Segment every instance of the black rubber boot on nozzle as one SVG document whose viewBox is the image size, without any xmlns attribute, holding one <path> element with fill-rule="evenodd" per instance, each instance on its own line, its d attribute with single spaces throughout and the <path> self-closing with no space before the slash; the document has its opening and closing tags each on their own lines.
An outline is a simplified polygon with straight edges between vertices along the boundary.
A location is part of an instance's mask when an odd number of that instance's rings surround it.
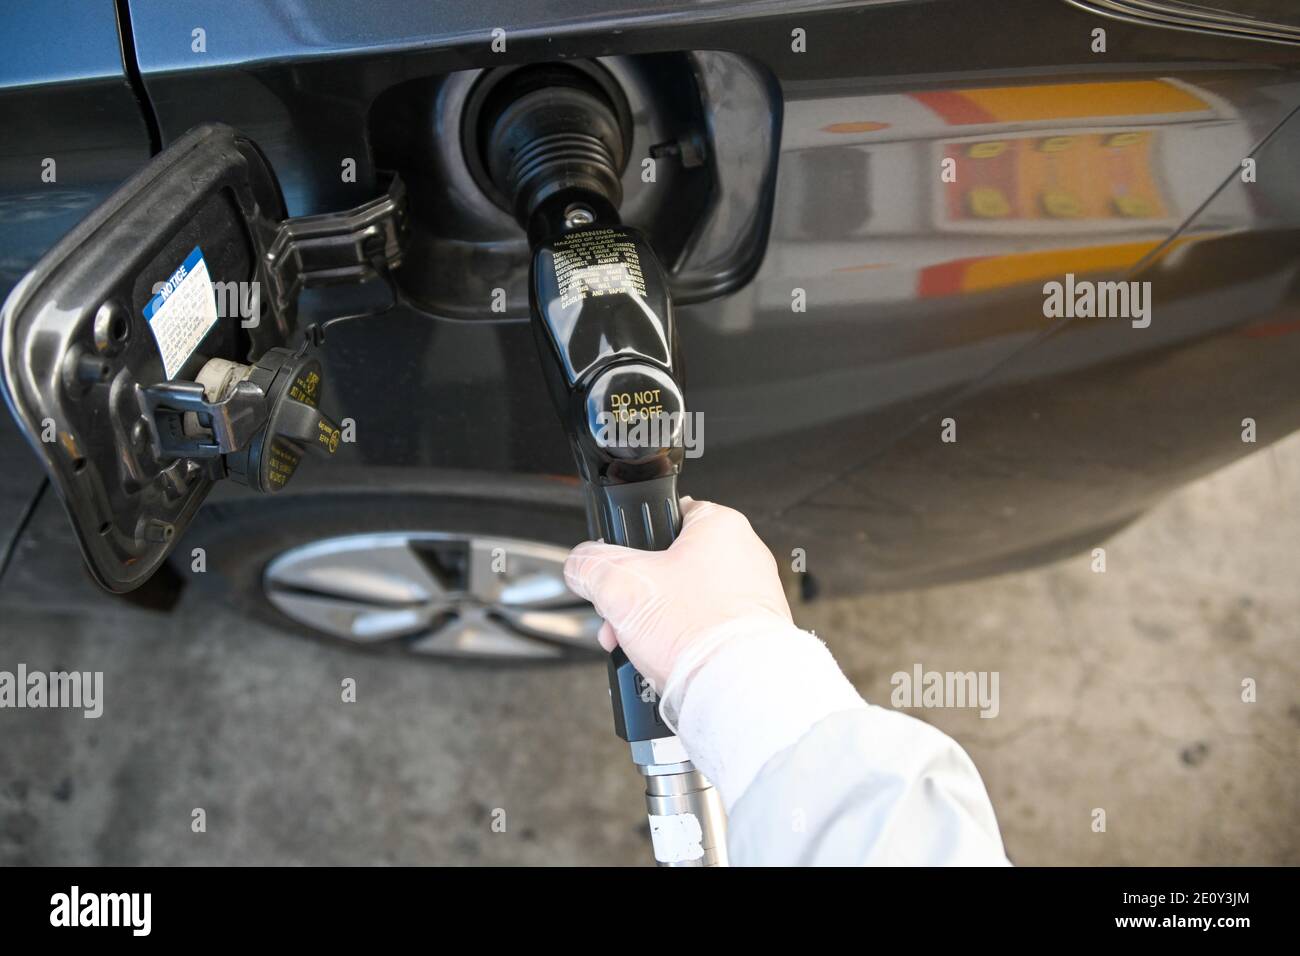
<svg viewBox="0 0 1300 956">
<path fill-rule="evenodd" d="M 526 230 L 539 207 L 556 193 L 568 190 L 603 199 L 615 216 L 622 197 L 620 177 L 627 160 L 627 147 L 614 102 L 591 76 L 574 68 L 538 67 L 514 72 L 493 91 L 480 117 L 483 160 L 493 184 L 508 201 L 513 213 Z"/>
</svg>

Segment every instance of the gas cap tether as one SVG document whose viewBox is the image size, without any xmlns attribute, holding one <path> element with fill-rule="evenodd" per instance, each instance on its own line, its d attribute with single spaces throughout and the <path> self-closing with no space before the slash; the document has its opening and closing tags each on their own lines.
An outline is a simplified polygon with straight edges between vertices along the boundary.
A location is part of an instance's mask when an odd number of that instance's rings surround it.
<svg viewBox="0 0 1300 956">
<path fill-rule="evenodd" d="M 296 471 L 307 448 L 333 455 L 341 440 L 341 427 L 318 409 L 323 380 L 320 359 L 307 353 L 307 343 L 297 350 L 280 347 L 268 349 L 254 364 L 247 365 L 219 358 L 207 361 L 192 382 L 168 382 L 140 389 L 140 402 L 157 458 L 204 461 L 217 478 L 227 476 L 257 492 L 281 491 Z"/>
</svg>

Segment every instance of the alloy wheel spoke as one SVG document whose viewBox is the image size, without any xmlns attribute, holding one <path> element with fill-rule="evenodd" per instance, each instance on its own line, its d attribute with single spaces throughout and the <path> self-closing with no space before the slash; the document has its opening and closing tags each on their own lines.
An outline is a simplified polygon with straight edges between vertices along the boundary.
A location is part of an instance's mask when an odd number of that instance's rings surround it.
<svg viewBox="0 0 1300 956">
<path fill-rule="evenodd" d="M 516 658 L 551 658 L 561 656 L 559 648 L 504 628 L 483 608 L 462 608 L 451 620 L 428 635 L 410 643 L 411 650 L 417 653 L 463 656 L 498 656 Z"/>
<path fill-rule="evenodd" d="M 282 612 L 319 630 L 362 643 L 377 643 L 427 629 L 438 612 L 433 605 L 387 607 L 309 592 L 284 589 L 272 592 L 271 600 Z"/>
<path fill-rule="evenodd" d="M 573 603 L 577 600 L 564 583 L 562 551 L 550 546 L 541 546 L 526 542 L 489 538 L 476 538 L 471 541 L 467 589 L 470 595 L 482 603 L 512 606 L 544 607 Z"/>
<path fill-rule="evenodd" d="M 346 539 L 328 540 L 294 550 L 272 562 L 265 574 L 268 584 L 284 589 L 304 591 L 379 605 L 400 605 L 435 602 L 446 597 L 448 590 L 428 566 L 410 546 L 410 536 L 401 534 L 354 535 Z"/>
<path fill-rule="evenodd" d="M 550 640 L 592 647 L 596 646 L 596 637 L 602 623 L 589 606 L 561 609 L 527 609 L 503 608 L 498 610 L 499 616 L 517 631 Z"/>
</svg>

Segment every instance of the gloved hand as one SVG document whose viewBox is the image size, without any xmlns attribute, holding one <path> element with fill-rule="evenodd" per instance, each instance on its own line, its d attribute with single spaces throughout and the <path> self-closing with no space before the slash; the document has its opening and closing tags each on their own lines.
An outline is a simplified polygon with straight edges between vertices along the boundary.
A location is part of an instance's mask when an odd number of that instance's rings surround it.
<svg viewBox="0 0 1300 956">
<path fill-rule="evenodd" d="M 572 591 L 591 602 L 605 622 L 598 636 L 607 652 L 620 645 L 642 676 L 661 692 L 680 657 L 689 649 L 713 638 L 723 626 L 793 622 L 773 556 L 740 512 L 717 504 L 682 498 L 682 533 L 666 551 L 646 552 L 600 542 L 581 543 L 571 553 L 565 564 L 565 578 Z"/>
</svg>

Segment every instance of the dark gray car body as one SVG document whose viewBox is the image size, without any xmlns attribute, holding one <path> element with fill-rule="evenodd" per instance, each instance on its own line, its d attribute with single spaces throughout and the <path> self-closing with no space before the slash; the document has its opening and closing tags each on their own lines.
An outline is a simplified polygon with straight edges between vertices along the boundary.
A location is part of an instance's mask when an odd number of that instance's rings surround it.
<svg viewBox="0 0 1300 956">
<path fill-rule="evenodd" d="M 648 7 L 572 0 L 531 10 L 493 1 L 457 8 L 396 0 L 363 4 L 198 1 L 119 3 L 123 43 L 109 4 L 73 3 L 45 13 L 3 14 L 7 43 L 45 52 L 1 66 L 0 291 L 6 291 L 45 249 L 151 154 L 202 121 L 228 122 L 256 139 L 279 175 L 291 216 L 346 208 L 376 195 L 381 169 L 432 177 L 413 218 L 427 240 L 402 269 L 450 298 L 338 326 L 329 336 L 327 404 L 356 421 L 359 440 L 328 465 L 314 462 L 274 501 L 224 487 L 206 508 L 206 522 L 254 510 L 273 528 L 288 498 L 323 496 L 381 514 L 386 496 L 463 504 L 467 519 L 503 500 L 519 506 L 518 535 L 579 540 L 583 507 L 565 439 L 549 408 L 519 290 L 526 283 L 526 249 L 506 216 L 490 211 L 456 163 L 448 98 L 478 70 L 513 62 L 590 56 L 632 73 L 645 56 L 690 55 L 734 197 L 675 264 L 682 275 L 707 275 L 735 243 L 757 235 L 738 267 L 678 311 L 690 406 L 705 416 L 705 455 L 687 463 L 682 491 L 742 508 L 781 559 L 802 548 L 811 580 L 829 591 L 911 586 L 1011 568 L 1091 547 L 1177 486 L 1300 428 L 1298 270 L 1300 263 L 1300 51 L 1297 47 L 1110 19 L 1062 2 L 679 3 Z M 9 559 L 0 594 L 18 602 L 111 601 L 83 581 L 73 537 L 12 422 L 0 424 L 0 537 Z M 1044 284 L 1065 278 L 1151 283 L 1151 319 L 1044 316 Z M 402 84 L 428 85 L 419 167 L 375 119 Z M 478 309 L 473 277 L 491 269 L 491 285 L 510 289 L 510 313 Z M 58 184 L 41 183 L 42 159 L 59 156 Z M 343 296 L 318 296 L 307 310 L 342 311 Z M 357 182 L 340 180 L 340 159 L 357 159 Z M 629 203 L 652 207 L 631 171 Z M 491 50 L 492 29 L 506 29 L 506 52 Z M 206 53 L 193 52 L 193 29 L 205 30 Z"/>
</svg>

